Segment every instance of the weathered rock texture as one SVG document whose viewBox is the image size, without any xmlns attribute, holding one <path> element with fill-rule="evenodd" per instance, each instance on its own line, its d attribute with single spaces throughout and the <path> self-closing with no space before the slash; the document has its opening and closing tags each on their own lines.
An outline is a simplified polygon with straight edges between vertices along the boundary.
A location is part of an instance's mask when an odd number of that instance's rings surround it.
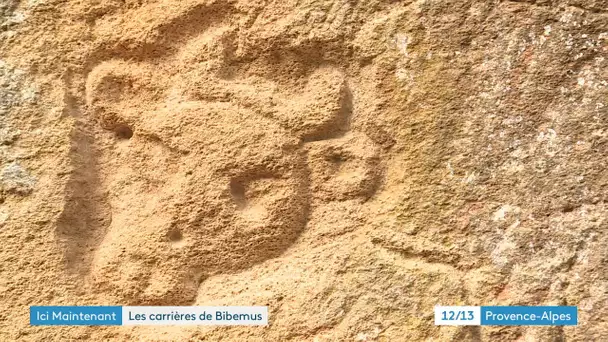
<svg viewBox="0 0 608 342">
<path fill-rule="evenodd" d="M 47 341 L 51 340 L 398 341 L 608 341 L 608 0 L 523 1 L 241 0 L 99 0 L 91 1 L 25 0 L 0 3 L 0 340 Z M 28 305 L 269 305 L 272 320 L 268 328 L 30 327 Z M 432 306 L 437 305 L 578 305 L 578 327 L 435 327 Z"/>
</svg>

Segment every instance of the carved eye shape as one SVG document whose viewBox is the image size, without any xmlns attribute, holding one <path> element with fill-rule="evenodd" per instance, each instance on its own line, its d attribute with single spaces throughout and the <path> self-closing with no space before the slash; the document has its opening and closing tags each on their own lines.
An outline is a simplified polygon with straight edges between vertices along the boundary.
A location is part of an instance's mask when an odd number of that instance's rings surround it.
<svg viewBox="0 0 608 342">
<path fill-rule="evenodd" d="M 379 148 L 364 135 L 357 133 L 352 133 L 342 138 L 312 143 L 309 146 L 309 161 L 311 168 L 311 185 L 316 198 L 332 201 L 336 200 L 340 201 L 357 198 L 366 199 L 373 195 L 377 188 L 380 180 L 379 157 Z"/>
<path fill-rule="evenodd" d="M 86 88 L 86 103 L 93 114 L 100 119 L 100 123 L 105 129 L 112 130 L 118 139 L 130 139 L 133 135 L 132 128 L 123 123 L 128 122 L 135 122 L 141 115 L 142 111 L 150 110 L 164 95 L 165 91 L 159 79 L 162 76 L 152 72 L 151 66 L 118 60 L 112 60 L 100 64 L 93 69 L 87 77 Z"/>
<path fill-rule="evenodd" d="M 135 94 L 137 82 L 136 77 L 125 71 L 136 69 L 135 65 L 128 66 L 123 62 L 114 62 L 106 62 L 99 65 L 89 73 L 87 80 L 87 103 L 93 107 L 102 106 L 106 107 L 109 105 L 119 103 L 132 98 Z"/>
</svg>

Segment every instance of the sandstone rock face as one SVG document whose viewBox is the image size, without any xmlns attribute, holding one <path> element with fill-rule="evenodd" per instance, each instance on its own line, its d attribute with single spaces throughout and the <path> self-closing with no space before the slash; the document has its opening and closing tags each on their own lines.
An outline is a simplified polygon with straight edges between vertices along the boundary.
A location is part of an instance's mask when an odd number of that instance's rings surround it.
<svg viewBox="0 0 608 342">
<path fill-rule="evenodd" d="M 0 5 L 0 273 L 0 340 L 292 341 L 608 341 L 608 33 L 608 1 L 327 0 L 279 1 L 225 0 L 64 1 L 6 1 Z M 268 328 L 87 327 L 31 328 L 28 305 L 111 305 L 268 305 L 271 324 Z M 578 327 L 436 327 L 433 321 L 434 305 L 578 305 Z"/>
</svg>

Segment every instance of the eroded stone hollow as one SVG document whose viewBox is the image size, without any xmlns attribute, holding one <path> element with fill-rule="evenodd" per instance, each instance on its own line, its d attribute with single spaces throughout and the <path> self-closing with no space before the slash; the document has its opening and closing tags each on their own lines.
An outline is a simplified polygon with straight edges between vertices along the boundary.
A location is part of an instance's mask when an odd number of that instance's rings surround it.
<svg viewBox="0 0 608 342">
<path fill-rule="evenodd" d="M 122 124 L 118 124 L 120 125 L 115 126 L 113 130 L 117 138 L 123 140 L 127 140 L 133 137 L 133 131 L 129 126 Z"/>
</svg>

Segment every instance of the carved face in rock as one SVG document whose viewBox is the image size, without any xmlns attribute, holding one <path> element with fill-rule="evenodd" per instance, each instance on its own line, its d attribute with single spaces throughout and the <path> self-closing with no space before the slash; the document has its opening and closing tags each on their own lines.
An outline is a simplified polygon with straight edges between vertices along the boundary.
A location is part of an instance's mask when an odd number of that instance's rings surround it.
<svg viewBox="0 0 608 342">
<path fill-rule="evenodd" d="M 331 144 L 330 152 L 324 158 L 323 140 L 343 135 L 349 113 L 348 94 L 342 74 L 333 69 L 321 69 L 311 75 L 303 88 L 290 94 L 277 90 L 271 82 L 254 78 L 225 81 L 187 73 L 172 74 L 150 64 L 110 61 L 98 65 L 89 75 L 87 82 L 87 101 L 89 109 L 105 129 L 114 131 L 114 136 L 102 149 L 100 167 L 112 212 L 111 224 L 94 257 L 91 275 L 99 290 L 116 295 L 122 302 L 137 304 L 187 304 L 194 301 L 200 280 L 215 273 L 235 271 L 279 255 L 294 242 L 306 225 L 312 189 L 325 189 L 324 198 L 335 188 L 345 196 L 365 196 L 357 187 L 365 190 L 374 185 L 375 179 L 369 170 L 376 164 L 374 150 L 364 136 L 350 135 Z M 306 141 L 314 141 L 315 153 L 330 162 L 337 162 L 334 172 L 318 172 L 307 167 Z M 347 179 L 338 171 L 342 168 L 348 171 L 347 176 L 354 172 L 360 176 Z M 310 175 L 319 175 L 321 184 L 311 184 Z"/>
</svg>

